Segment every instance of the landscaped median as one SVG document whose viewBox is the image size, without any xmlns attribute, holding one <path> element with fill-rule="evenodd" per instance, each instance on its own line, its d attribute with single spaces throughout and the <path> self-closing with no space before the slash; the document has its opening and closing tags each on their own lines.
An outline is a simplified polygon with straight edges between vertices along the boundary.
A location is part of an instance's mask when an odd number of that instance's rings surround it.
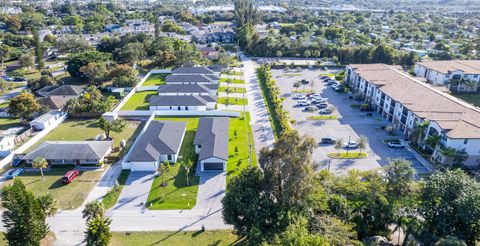
<svg viewBox="0 0 480 246">
<path fill-rule="evenodd" d="M 248 100 L 245 98 L 237 98 L 231 97 L 227 98 L 225 97 L 222 97 L 218 98 L 218 103 L 221 104 L 227 105 L 227 101 L 228 103 L 228 105 L 246 105 L 248 104 Z"/>
<path fill-rule="evenodd" d="M 245 84 L 245 81 L 241 79 L 225 78 L 220 78 L 219 82 L 222 83 L 226 83 L 241 84 Z"/>
<path fill-rule="evenodd" d="M 337 120 L 337 116 L 333 115 L 321 115 L 319 116 L 311 116 L 307 117 L 307 120 Z"/>
<path fill-rule="evenodd" d="M 232 87 L 234 86 L 230 87 L 222 86 L 218 88 L 218 92 L 226 92 L 226 90 L 228 87 L 231 91 L 231 93 L 246 93 L 246 89 L 245 88 L 237 87 Z"/>
<path fill-rule="evenodd" d="M 336 152 L 334 153 L 329 153 L 328 156 L 329 157 L 333 159 L 360 159 L 368 157 L 366 156 L 368 155 L 364 152 L 339 152 L 341 153 Z"/>
</svg>

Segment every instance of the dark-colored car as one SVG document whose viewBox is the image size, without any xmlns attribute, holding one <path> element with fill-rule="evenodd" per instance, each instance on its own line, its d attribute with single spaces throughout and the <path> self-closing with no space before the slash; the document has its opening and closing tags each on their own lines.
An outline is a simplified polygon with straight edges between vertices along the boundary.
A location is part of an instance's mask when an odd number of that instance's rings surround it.
<svg viewBox="0 0 480 246">
<path fill-rule="evenodd" d="M 22 154 L 18 154 L 14 155 L 12 162 L 12 166 L 15 167 L 16 167 L 22 162 L 22 158 L 26 155 Z"/>
<path fill-rule="evenodd" d="M 316 107 L 319 109 L 327 108 L 328 106 L 328 104 L 324 103 L 320 103 L 316 104 Z"/>
<path fill-rule="evenodd" d="M 63 176 L 62 181 L 64 184 L 68 184 L 72 182 L 77 176 L 79 176 L 80 173 L 79 170 L 72 170 L 70 171 L 69 171 Z"/>
<path fill-rule="evenodd" d="M 7 177 L 8 179 L 12 179 L 18 176 L 25 171 L 23 170 L 25 169 L 19 168 L 18 169 L 14 169 L 10 170 L 7 174 Z"/>
<path fill-rule="evenodd" d="M 14 80 L 16 82 L 22 82 L 26 81 L 26 79 L 22 77 L 15 77 Z"/>
<path fill-rule="evenodd" d="M 321 138 L 321 143 L 324 144 L 334 144 L 337 140 L 333 138 Z"/>
</svg>

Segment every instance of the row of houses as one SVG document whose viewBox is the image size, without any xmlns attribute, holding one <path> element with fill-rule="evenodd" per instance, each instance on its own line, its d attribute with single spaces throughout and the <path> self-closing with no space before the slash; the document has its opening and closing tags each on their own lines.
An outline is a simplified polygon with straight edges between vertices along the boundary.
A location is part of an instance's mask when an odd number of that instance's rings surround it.
<svg viewBox="0 0 480 246">
<path fill-rule="evenodd" d="M 172 74 L 167 76 L 165 79 L 166 84 L 158 86 L 158 94 L 149 98 L 149 110 L 174 110 L 183 111 L 196 110 L 198 111 L 213 110 L 217 102 L 217 93 L 220 74 L 206 67 L 181 67 L 172 71 Z"/>
<path fill-rule="evenodd" d="M 436 161 L 446 164 L 451 164 L 452 158 L 442 154 L 444 149 L 452 148 L 458 151 L 465 150 L 469 157 L 464 161 L 465 168 L 477 168 L 480 163 L 480 113 L 479 109 L 444 92 L 404 72 L 400 67 L 381 64 L 352 64 L 347 67 L 345 82 L 351 87 L 353 92 L 364 96 L 367 103 L 389 121 L 409 139 L 412 139 L 416 128 L 423 123 L 428 123 L 428 127 L 419 140 L 425 150 L 429 150 Z M 440 138 L 439 143 L 434 146 L 427 146 L 425 143 L 428 138 L 434 136 Z"/>
</svg>

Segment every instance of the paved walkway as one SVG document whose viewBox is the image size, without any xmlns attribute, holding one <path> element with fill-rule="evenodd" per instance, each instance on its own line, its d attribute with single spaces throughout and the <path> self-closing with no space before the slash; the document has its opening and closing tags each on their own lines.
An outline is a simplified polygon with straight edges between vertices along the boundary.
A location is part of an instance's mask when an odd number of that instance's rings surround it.
<svg viewBox="0 0 480 246">
<path fill-rule="evenodd" d="M 120 210 L 139 211 L 143 211 L 153 182 L 155 173 L 153 172 L 139 172 L 130 172 L 129 176 L 125 185 L 118 199 L 117 204 L 110 210 L 115 211 Z"/>
<path fill-rule="evenodd" d="M 255 69 L 255 63 L 241 53 L 240 57 L 244 65 L 244 76 L 246 84 L 249 109 L 250 113 L 251 121 L 250 123 L 253 131 L 255 148 L 258 155 L 261 148 L 266 147 L 272 147 L 275 140 L 268 112 L 265 104 L 263 98 L 262 93 L 256 78 Z"/>
</svg>

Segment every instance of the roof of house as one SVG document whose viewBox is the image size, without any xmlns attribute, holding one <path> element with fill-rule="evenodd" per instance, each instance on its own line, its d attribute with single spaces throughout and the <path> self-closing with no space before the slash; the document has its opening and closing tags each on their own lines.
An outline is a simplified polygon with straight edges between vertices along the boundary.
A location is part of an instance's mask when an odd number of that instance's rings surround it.
<svg viewBox="0 0 480 246">
<path fill-rule="evenodd" d="M 37 99 L 37 102 L 40 104 L 47 106 L 51 109 L 59 109 L 63 108 L 70 99 L 75 98 L 74 96 L 49 96 L 45 97 L 42 97 Z"/>
<path fill-rule="evenodd" d="M 42 88 L 35 91 L 36 93 L 49 92 L 55 89 L 56 88 L 58 87 L 55 86 L 44 86 L 46 87 L 42 87 Z"/>
<path fill-rule="evenodd" d="M 52 110 L 52 111 L 46 113 L 41 115 L 30 122 L 30 124 L 35 123 L 43 123 L 47 122 L 52 119 L 58 116 L 62 112 Z"/>
<path fill-rule="evenodd" d="M 215 88 L 218 88 L 218 84 L 169 84 L 166 84 L 158 86 L 158 92 L 161 93 L 208 93 Z"/>
<path fill-rule="evenodd" d="M 38 157 L 47 159 L 48 160 L 77 160 L 96 159 L 100 159 L 105 156 L 111 147 L 114 141 L 45 141 L 36 148 L 23 157 L 22 159 L 27 160 L 32 160 Z"/>
<path fill-rule="evenodd" d="M 175 69 L 171 72 L 174 74 L 214 74 L 214 72 L 208 68 L 204 67 L 180 67 Z"/>
<path fill-rule="evenodd" d="M 150 104 L 150 106 L 201 106 L 205 105 L 210 102 L 214 102 L 218 101 L 216 96 L 204 95 L 206 96 L 198 95 L 192 95 L 182 96 L 178 95 L 172 96 L 162 96 L 154 95 L 156 96 L 152 96 L 149 100 Z"/>
<path fill-rule="evenodd" d="M 47 93 L 47 96 L 78 96 L 85 90 L 85 86 L 80 86 L 66 85 L 62 85 L 52 90 Z"/>
<path fill-rule="evenodd" d="M 143 134 L 137 141 L 128 157 L 127 161 L 131 162 L 154 161 L 158 161 L 161 154 L 178 154 L 186 128 L 186 123 L 182 122 L 160 121 L 152 120 Z"/>
<path fill-rule="evenodd" d="M 446 60 L 444 61 L 427 61 L 419 62 L 418 64 L 429 69 L 430 69 L 434 70 L 443 74 L 447 74 L 447 73 L 459 70 L 462 71 L 467 74 L 480 74 L 480 60 Z"/>
<path fill-rule="evenodd" d="M 194 140 L 194 145 L 201 145 L 199 156 L 199 160 L 202 160 L 214 157 L 225 160 L 228 160 L 228 141 L 229 119 L 226 117 L 206 117 L 204 118 L 200 118 L 196 134 Z"/>
<path fill-rule="evenodd" d="M 212 83 L 216 80 L 219 80 L 217 79 L 219 78 L 214 75 L 206 74 L 180 74 L 182 75 L 176 74 L 166 76 L 165 81 L 167 83 Z"/>
<path fill-rule="evenodd" d="M 444 131 L 447 136 L 451 138 L 480 138 L 480 110 L 472 105 L 433 87 L 403 72 L 396 67 L 383 64 L 360 64 L 362 65 L 353 64 L 349 66 L 361 77 L 377 86 L 379 90 L 401 104 L 412 112 L 417 116 L 424 119 L 437 122 Z"/>
</svg>

